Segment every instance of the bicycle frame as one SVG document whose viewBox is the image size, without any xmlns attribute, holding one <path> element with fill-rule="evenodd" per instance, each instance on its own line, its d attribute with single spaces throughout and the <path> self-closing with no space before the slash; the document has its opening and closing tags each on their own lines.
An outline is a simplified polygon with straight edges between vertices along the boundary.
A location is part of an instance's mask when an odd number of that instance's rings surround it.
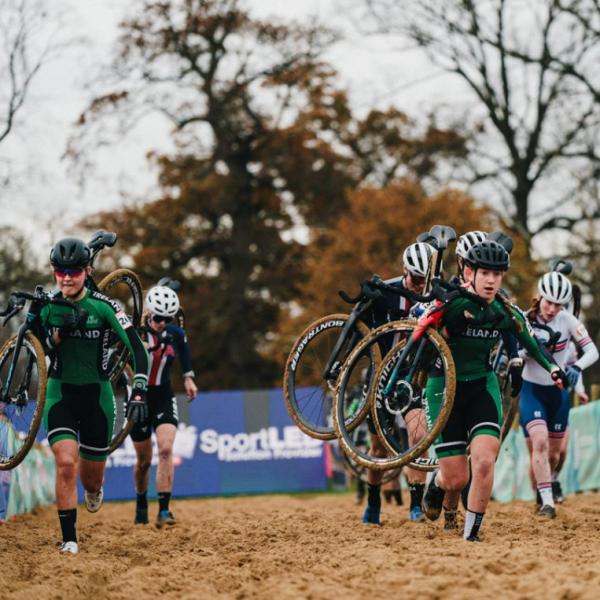
<svg viewBox="0 0 600 600">
<path fill-rule="evenodd" d="M 354 307 L 350 313 L 348 319 L 344 325 L 330 355 L 323 371 L 323 378 L 326 380 L 336 379 L 337 375 L 333 374 L 332 370 L 335 363 L 338 362 L 338 356 L 351 331 L 353 336 L 356 337 L 358 332 L 352 331 L 356 322 L 362 313 L 366 311 L 370 306 L 372 302 L 370 299 L 365 301 L 359 301 Z M 350 347 L 354 347 L 357 339 L 351 339 Z"/>
<path fill-rule="evenodd" d="M 19 293 L 13 294 L 12 297 L 22 300 L 22 303 L 17 303 L 13 306 L 2 312 L 0 316 L 6 316 L 4 324 L 24 307 L 24 300 L 30 299 L 31 303 L 25 321 L 19 328 L 17 332 L 17 337 L 13 354 L 7 377 L 0 391 L 0 401 L 6 403 L 9 401 L 8 396 L 15 372 L 20 353 L 27 332 L 32 330 L 34 321 L 39 315 L 44 304 L 54 304 L 66 306 L 78 312 L 78 307 L 69 301 L 60 299 L 53 299 L 46 296 L 42 286 L 36 286 L 35 294 Z M 32 361 L 32 357 L 27 367 L 27 377 L 19 389 L 18 395 L 19 397 L 28 386 L 30 380 Z"/>
</svg>

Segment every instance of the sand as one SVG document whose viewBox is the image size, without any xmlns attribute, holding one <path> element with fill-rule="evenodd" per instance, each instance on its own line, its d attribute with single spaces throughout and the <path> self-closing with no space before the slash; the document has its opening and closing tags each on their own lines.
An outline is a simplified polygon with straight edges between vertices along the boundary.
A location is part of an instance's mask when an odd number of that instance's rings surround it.
<svg viewBox="0 0 600 600">
<path fill-rule="evenodd" d="M 382 527 L 360 525 L 361 508 L 354 505 L 351 494 L 281 496 L 175 501 L 172 507 L 181 524 L 169 530 L 158 530 L 153 526 L 133 526 L 133 503 L 108 503 L 94 516 L 79 508 L 80 553 L 76 557 L 57 553 L 58 524 L 54 507 L 1 524 L 3 571 L 0 598 L 89 600 L 162 598 L 167 599 L 203 598 L 346 599 L 418 597 L 422 599 L 485 598 L 522 598 L 567 599 L 600 597 L 600 494 L 586 494 L 567 498 L 554 521 L 542 521 L 533 515 L 531 505 L 516 502 L 509 505 L 493 504 L 488 512 L 481 543 L 465 543 L 459 533 L 443 531 L 442 522 L 419 524 L 408 522 L 406 507 L 384 506 Z"/>
</svg>

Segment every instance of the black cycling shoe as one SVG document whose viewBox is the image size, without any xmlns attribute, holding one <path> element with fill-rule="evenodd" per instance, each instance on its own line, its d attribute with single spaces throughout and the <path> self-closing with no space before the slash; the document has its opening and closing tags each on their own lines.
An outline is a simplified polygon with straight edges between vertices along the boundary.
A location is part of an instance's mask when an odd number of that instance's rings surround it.
<svg viewBox="0 0 600 600">
<path fill-rule="evenodd" d="M 435 482 L 437 471 L 435 471 L 429 482 L 426 486 L 422 502 L 422 509 L 426 516 L 431 520 L 437 520 L 442 512 L 442 507 L 445 493 L 443 489 L 438 486 Z"/>
<path fill-rule="evenodd" d="M 468 542 L 481 542 L 481 540 L 478 535 L 472 535 L 466 538 L 464 539 Z"/>
<path fill-rule="evenodd" d="M 556 517 L 556 508 L 549 505 L 544 505 L 538 510 L 537 514 L 538 516 L 546 518 L 553 519 Z"/>
<path fill-rule="evenodd" d="M 134 524 L 147 524 L 149 523 L 148 516 L 148 511 L 147 507 L 145 508 L 136 507 L 135 517 Z"/>
<path fill-rule="evenodd" d="M 561 504 L 564 500 L 564 498 L 561 485 L 559 481 L 553 481 L 552 484 L 552 488 L 553 498 L 555 502 Z"/>
</svg>

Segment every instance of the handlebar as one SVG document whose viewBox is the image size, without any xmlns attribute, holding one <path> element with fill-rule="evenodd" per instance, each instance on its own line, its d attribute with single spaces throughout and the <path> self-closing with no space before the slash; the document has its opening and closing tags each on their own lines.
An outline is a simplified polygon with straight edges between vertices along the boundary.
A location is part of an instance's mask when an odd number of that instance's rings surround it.
<svg viewBox="0 0 600 600">
<path fill-rule="evenodd" d="M 32 305 L 35 304 L 39 307 L 49 304 L 53 304 L 67 307 L 72 309 L 77 313 L 81 312 L 78 306 L 72 302 L 62 298 L 54 298 L 40 286 L 36 286 L 35 293 L 21 292 L 14 292 L 10 294 L 6 308 L 0 312 L 0 317 L 4 317 L 3 326 L 13 317 L 23 309 L 27 301 L 31 301 Z"/>
</svg>

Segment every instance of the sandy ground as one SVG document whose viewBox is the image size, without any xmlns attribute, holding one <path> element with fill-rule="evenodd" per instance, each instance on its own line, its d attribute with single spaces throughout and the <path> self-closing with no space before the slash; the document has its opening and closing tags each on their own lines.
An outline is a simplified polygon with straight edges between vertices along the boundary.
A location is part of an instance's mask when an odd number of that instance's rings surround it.
<svg viewBox="0 0 600 600">
<path fill-rule="evenodd" d="M 422 599 L 483 598 L 521 598 L 568 599 L 600 597 L 600 494 L 588 494 L 568 498 L 554 521 L 539 521 L 528 504 L 493 505 L 488 512 L 481 543 L 465 543 L 458 534 L 444 531 L 441 522 L 416 524 L 407 521 L 407 507 L 384 506 L 382 527 L 360 525 L 361 508 L 354 505 L 352 495 L 270 496 L 174 502 L 173 509 L 181 524 L 169 530 L 132 525 L 133 503 L 108 503 L 94 516 L 79 508 L 79 556 L 59 555 L 55 543 L 60 535 L 54 507 L 12 520 L 0 527 L 2 565 L 0 598 L 82 599 L 205 598 L 328 598 L 418 597 Z"/>
</svg>

